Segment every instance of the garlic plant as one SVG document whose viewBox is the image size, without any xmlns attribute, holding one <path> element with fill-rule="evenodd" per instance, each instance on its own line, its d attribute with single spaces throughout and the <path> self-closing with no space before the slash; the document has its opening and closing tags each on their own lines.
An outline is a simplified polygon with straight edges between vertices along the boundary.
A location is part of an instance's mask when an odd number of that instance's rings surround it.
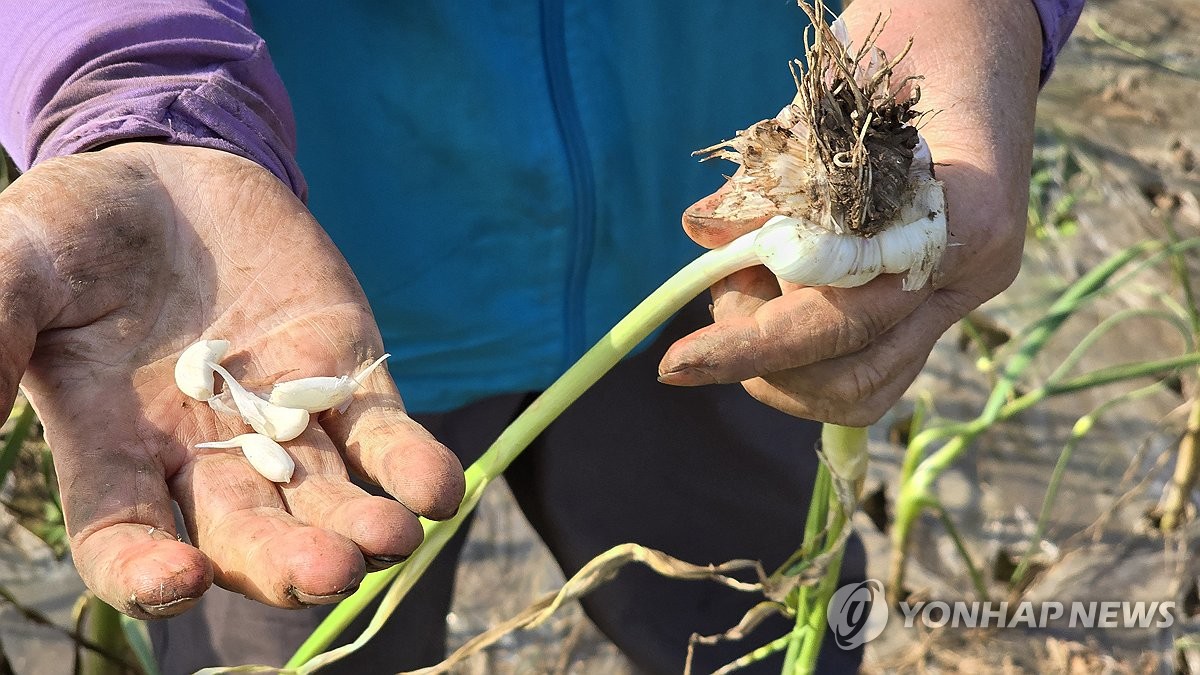
<svg viewBox="0 0 1200 675">
<path fill-rule="evenodd" d="M 200 443 L 194 447 L 204 449 L 240 448 L 252 467 L 265 477 L 275 482 L 290 481 L 294 468 L 294 461 L 280 443 L 296 439 L 308 426 L 311 414 L 336 408 L 343 412 L 367 376 L 390 356 L 385 354 L 352 376 L 305 378 L 275 385 L 269 401 L 249 391 L 218 363 L 228 351 L 229 342 L 225 340 L 202 340 L 186 348 L 177 360 L 175 367 L 175 382 L 180 391 L 192 398 L 206 402 L 218 414 L 239 415 L 256 433 L 239 435 L 229 440 Z M 221 396 L 214 393 L 215 374 L 224 380 L 227 394 L 233 401 L 235 407 L 230 407 Z"/>
<path fill-rule="evenodd" d="M 921 117 L 913 110 L 920 96 L 914 84 L 911 96 L 901 96 L 913 77 L 894 84 L 890 74 L 908 50 L 890 61 L 874 44 L 884 23 L 881 17 L 858 48 L 853 47 L 841 22 L 825 23 L 823 2 L 799 5 L 811 18 L 815 36 L 807 51 L 807 72 L 795 61 L 796 98 L 774 118 L 757 123 L 730 140 L 699 152 L 707 156 L 729 159 L 742 167 L 718 198 L 713 217 L 728 220 L 769 220 L 765 226 L 703 255 L 681 269 L 643 301 L 520 414 L 466 472 L 465 496 L 456 515 L 440 523 L 421 518 L 425 541 L 405 563 L 367 576 L 356 593 L 338 605 L 284 666 L 305 675 L 348 655 L 371 639 L 477 505 L 483 492 L 558 415 L 644 338 L 699 293 L 736 271 L 762 263 L 782 280 L 799 285 L 859 286 L 882 274 L 906 274 L 902 287 L 912 291 L 928 283 L 946 246 L 946 216 L 942 185 L 934 179 L 932 158 L 915 125 Z M 848 524 L 866 466 L 866 430 L 825 425 L 823 466 L 810 507 L 811 536 L 782 574 L 794 581 L 801 569 L 807 578 L 821 577 L 818 585 L 802 584 L 788 595 L 788 611 L 796 616 L 794 632 L 772 643 L 772 650 L 786 649 L 785 673 L 812 672 L 824 633 L 825 611 L 837 580 Z M 322 652 L 386 588 L 374 618 L 354 642 Z"/>
</svg>

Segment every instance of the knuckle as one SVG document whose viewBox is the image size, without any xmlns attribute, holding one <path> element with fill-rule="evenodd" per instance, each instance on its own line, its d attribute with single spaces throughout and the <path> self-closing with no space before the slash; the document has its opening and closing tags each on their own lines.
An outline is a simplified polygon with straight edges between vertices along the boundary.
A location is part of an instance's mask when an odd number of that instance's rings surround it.
<svg viewBox="0 0 1200 675">
<path fill-rule="evenodd" d="M 881 333 L 883 328 L 873 311 L 856 316 L 845 315 L 843 319 L 837 326 L 834 333 L 834 345 L 835 355 L 844 355 L 858 352 L 867 346 Z"/>
<path fill-rule="evenodd" d="M 832 380 L 827 388 L 827 392 L 830 399 L 849 409 L 859 405 L 879 390 L 887 380 L 887 374 L 870 361 L 864 360 L 855 364 L 844 376 Z"/>
</svg>

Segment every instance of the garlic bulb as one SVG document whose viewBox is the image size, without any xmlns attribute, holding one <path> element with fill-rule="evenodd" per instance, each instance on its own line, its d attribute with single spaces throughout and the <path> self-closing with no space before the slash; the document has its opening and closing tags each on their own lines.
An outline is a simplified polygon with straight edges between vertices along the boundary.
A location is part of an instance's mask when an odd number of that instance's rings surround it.
<svg viewBox="0 0 1200 675">
<path fill-rule="evenodd" d="M 391 355 L 385 354 L 352 376 L 328 377 L 313 377 L 278 383 L 272 389 L 269 400 L 275 405 L 305 410 L 310 413 L 316 413 L 335 408 L 341 411 L 348 405 L 354 393 L 362 384 L 364 379 Z"/>
<path fill-rule="evenodd" d="M 295 467 L 294 460 L 281 445 L 267 436 L 257 433 L 239 435 L 226 441 L 205 442 L 196 444 L 195 448 L 241 448 L 242 452 L 251 465 L 257 472 L 273 482 L 285 483 L 291 480 Z"/>
<path fill-rule="evenodd" d="M 880 274 L 908 273 L 902 283 L 905 290 L 920 289 L 928 280 L 946 247 L 946 219 L 943 189 L 940 182 L 928 178 L 928 169 L 918 169 L 914 160 L 915 185 L 912 199 L 903 206 L 895 221 L 873 236 L 868 237 L 849 232 L 839 233 L 799 218 L 775 216 L 760 229 L 755 242 L 756 252 L 761 262 L 779 278 L 796 284 L 815 286 L 855 287 L 866 283 Z M 922 139 L 914 156 L 929 157 Z"/>
<path fill-rule="evenodd" d="M 248 391 L 229 374 L 227 370 L 215 363 L 208 362 L 209 367 L 222 377 L 238 411 L 246 422 L 259 433 L 277 441 L 287 441 L 296 438 L 307 428 L 310 414 L 306 410 L 284 407 L 273 404 Z"/>
<path fill-rule="evenodd" d="M 201 340 L 191 345 L 182 352 L 175 365 L 174 374 L 176 385 L 186 395 L 196 400 L 207 401 L 214 396 L 214 373 L 207 363 L 218 362 L 225 356 L 230 344 L 227 340 Z"/>
<path fill-rule="evenodd" d="M 916 290 L 927 284 L 946 247 L 946 211 L 942 184 L 934 179 L 931 152 L 915 126 L 921 115 L 912 110 L 919 100 L 919 87 L 903 99 L 899 93 L 913 77 L 893 86 L 891 73 L 908 51 L 890 60 L 873 44 L 878 33 L 874 30 L 863 47 L 852 49 L 845 26 L 839 20 L 828 26 L 819 12 L 807 8 L 817 37 L 807 51 L 808 69 L 793 63 L 797 95 L 776 117 L 756 123 L 732 139 L 699 151 L 705 159 L 724 158 L 742 166 L 713 205 L 712 217 L 729 220 L 770 219 L 757 236 L 755 247 L 759 259 L 781 279 L 800 285 L 851 287 L 862 285 L 881 274 L 907 273 L 902 288 Z"/>
</svg>

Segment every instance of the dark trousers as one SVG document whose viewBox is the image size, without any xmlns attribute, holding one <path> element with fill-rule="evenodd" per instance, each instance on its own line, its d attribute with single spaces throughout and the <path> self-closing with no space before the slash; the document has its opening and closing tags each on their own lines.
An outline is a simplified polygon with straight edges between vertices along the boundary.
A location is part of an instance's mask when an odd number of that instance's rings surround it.
<svg viewBox="0 0 1200 675">
<path fill-rule="evenodd" d="M 709 322 L 704 303 L 694 302 L 676 317 L 652 348 L 620 364 L 559 418 L 505 474 L 521 508 L 568 576 L 598 554 L 620 543 L 635 542 L 693 563 L 716 563 L 735 558 L 759 559 L 771 571 L 799 545 L 817 464 L 814 449 L 820 425 L 789 417 L 753 400 L 737 385 L 674 389 L 655 381 L 656 363 L 672 341 Z M 650 673 L 681 673 L 689 635 L 718 633 L 734 626 L 756 598 L 706 581 L 671 581 L 632 565 L 582 602 L 589 617 L 640 669 Z M 196 608 L 179 618 L 151 624 L 156 652 L 167 675 L 188 672 L 207 666 L 252 663 L 281 665 L 327 612 L 327 608 L 296 611 L 272 609 L 214 587 Z M 321 672 L 362 674 L 389 673 L 429 665 L 441 661 L 456 564 L 466 528 L 451 542 L 380 633 L 366 647 Z M 462 458 L 464 466 L 477 458 L 531 397 L 513 394 L 485 400 L 445 414 L 416 416 L 417 420 Z M 696 650 L 695 673 L 706 673 L 783 634 L 789 626 L 782 618 L 767 622 L 745 640 Z M 862 651 L 843 652 L 826 639 L 820 665 L 822 673 L 856 673 Z M 858 580 L 866 575 L 862 544 L 852 538 L 843 566 L 843 581 Z M 775 657 L 742 672 L 779 673 L 781 660 Z M 342 637 L 348 641 L 365 627 L 369 612 Z"/>
</svg>

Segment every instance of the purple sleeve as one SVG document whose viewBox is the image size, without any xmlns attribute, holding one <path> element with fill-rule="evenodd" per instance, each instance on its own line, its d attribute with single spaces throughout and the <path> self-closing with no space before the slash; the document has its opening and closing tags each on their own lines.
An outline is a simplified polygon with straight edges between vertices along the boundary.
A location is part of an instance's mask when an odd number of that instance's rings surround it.
<svg viewBox="0 0 1200 675">
<path fill-rule="evenodd" d="M 220 149 L 246 157 L 264 165 L 303 198 L 307 188 L 295 160 L 295 127 L 290 104 L 262 40 L 253 31 L 245 5 L 239 0 L 143 0 L 135 3 L 116 0 L 0 0 L 0 137 L 0 141 L 22 170 L 50 158 L 80 152 L 122 139 L 160 139 L 167 142 Z"/>
<path fill-rule="evenodd" d="M 1041 68 L 1041 84 L 1045 84 L 1053 69 L 1058 53 L 1065 45 L 1082 12 L 1084 0 L 1032 0 L 1039 15 L 1043 36 L 1043 50 Z"/>
</svg>

